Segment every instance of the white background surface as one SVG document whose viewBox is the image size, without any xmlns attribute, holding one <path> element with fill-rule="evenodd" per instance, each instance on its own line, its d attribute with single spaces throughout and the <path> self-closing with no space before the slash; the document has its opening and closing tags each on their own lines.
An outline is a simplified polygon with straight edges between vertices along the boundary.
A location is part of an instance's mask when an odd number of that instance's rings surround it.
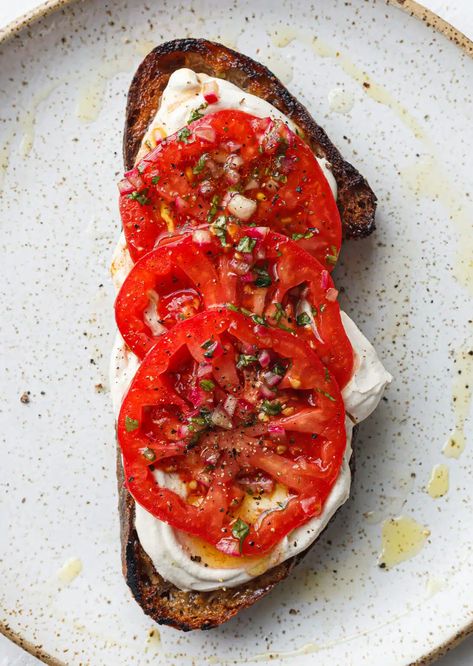
<svg viewBox="0 0 473 666">
<path fill-rule="evenodd" d="M 447 20 L 469 37 L 473 39 L 473 0 L 459 0 L 448 2 L 444 0 L 424 0 L 423 4 L 431 9 Z M 41 663 L 25 653 L 0 635 L 0 666 L 30 666 Z M 42 3 L 37 0 L 0 0 L 0 28 L 21 15 Z M 471 666 L 473 662 L 473 637 L 438 662 L 439 666 Z"/>
</svg>

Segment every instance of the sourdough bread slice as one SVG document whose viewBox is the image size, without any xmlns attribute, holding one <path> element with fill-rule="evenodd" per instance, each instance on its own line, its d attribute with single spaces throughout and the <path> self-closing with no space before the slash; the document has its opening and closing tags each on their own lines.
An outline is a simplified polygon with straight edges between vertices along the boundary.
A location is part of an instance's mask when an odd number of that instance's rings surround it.
<svg viewBox="0 0 473 666">
<path fill-rule="evenodd" d="M 219 44 L 201 39 L 183 39 L 165 43 L 157 47 L 146 57 L 137 70 L 129 90 L 124 135 L 124 163 L 127 170 L 133 168 L 143 137 L 159 106 L 162 94 L 172 73 L 183 67 L 231 81 L 243 90 L 266 100 L 295 122 L 304 134 L 304 138 L 317 156 L 326 158 L 331 164 L 338 188 L 338 201 L 345 237 L 360 238 L 371 234 L 375 227 L 376 198 L 366 181 L 351 164 L 345 161 L 322 129 L 311 117 L 308 112 L 267 68 L 248 57 Z M 310 549 L 280 564 L 245 584 L 236 587 L 209 592 L 182 591 L 159 575 L 139 542 L 135 527 L 135 511 L 134 500 L 125 488 L 120 453 L 118 449 L 117 467 L 123 574 L 136 600 L 147 614 L 157 622 L 183 630 L 208 629 L 220 625 L 267 594 L 275 585 L 288 576 L 293 567 Z"/>
</svg>

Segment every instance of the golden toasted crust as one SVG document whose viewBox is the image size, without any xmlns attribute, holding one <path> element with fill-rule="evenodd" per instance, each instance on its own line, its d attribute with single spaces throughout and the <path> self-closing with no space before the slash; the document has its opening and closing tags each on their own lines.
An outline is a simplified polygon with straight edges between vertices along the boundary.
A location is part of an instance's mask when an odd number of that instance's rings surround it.
<svg viewBox="0 0 473 666">
<path fill-rule="evenodd" d="M 183 39 L 159 45 L 146 57 L 137 70 L 129 90 L 124 138 L 124 161 L 126 169 L 132 169 L 144 135 L 159 106 L 162 93 L 172 72 L 183 67 L 231 81 L 244 90 L 266 100 L 294 121 L 302 131 L 307 142 L 318 156 L 325 157 L 331 164 L 338 187 L 338 203 L 346 237 L 353 238 L 368 236 L 374 229 L 376 198 L 366 181 L 349 163 L 345 162 L 322 128 L 318 126 L 305 109 L 267 68 L 247 57 L 218 44 L 199 39 Z M 117 467 L 123 573 L 133 595 L 144 611 L 157 622 L 183 630 L 208 629 L 220 625 L 267 594 L 275 585 L 288 576 L 293 567 L 309 550 L 280 564 L 249 582 L 240 586 L 212 592 L 185 592 L 162 578 L 141 546 L 135 528 L 135 512 L 134 501 L 125 488 L 120 454 L 118 454 Z"/>
</svg>

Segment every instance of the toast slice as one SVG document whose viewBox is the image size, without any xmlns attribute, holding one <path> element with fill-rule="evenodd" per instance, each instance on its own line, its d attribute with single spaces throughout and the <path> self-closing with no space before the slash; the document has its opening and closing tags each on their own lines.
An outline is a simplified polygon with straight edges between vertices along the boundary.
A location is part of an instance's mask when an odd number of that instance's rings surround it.
<svg viewBox="0 0 473 666">
<path fill-rule="evenodd" d="M 127 170 L 133 168 L 143 137 L 159 106 L 162 93 L 170 76 L 175 70 L 185 67 L 233 82 L 245 91 L 265 99 L 294 121 L 304 133 L 307 142 L 318 156 L 325 157 L 331 164 L 338 187 L 338 203 L 346 238 L 360 238 L 369 235 L 375 227 L 376 198 L 365 179 L 343 158 L 322 129 L 311 117 L 307 111 L 266 67 L 222 45 L 201 39 L 183 39 L 165 43 L 157 47 L 146 57 L 137 70 L 129 90 L 124 135 L 124 163 Z M 243 585 L 237 587 L 208 592 L 182 591 L 159 575 L 141 546 L 135 528 L 135 514 L 134 501 L 125 488 L 120 453 L 118 449 L 117 468 L 123 573 L 133 595 L 144 611 L 157 622 L 186 631 L 197 629 L 210 629 L 223 623 L 264 596 L 278 583 L 288 576 L 294 566 L 310 549 L 282 563 Z M 357 434 L 354 428 L 353 440 Z"/>
</svg>

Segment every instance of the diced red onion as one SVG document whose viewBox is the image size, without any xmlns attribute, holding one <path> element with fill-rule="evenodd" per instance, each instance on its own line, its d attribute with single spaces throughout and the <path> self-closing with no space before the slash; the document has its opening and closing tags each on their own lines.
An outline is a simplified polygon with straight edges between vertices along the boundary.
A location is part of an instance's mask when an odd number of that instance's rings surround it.
<svg viewBox="0 0 473 666">
<path fill-rule="evenodd" d="M 258 388 L 260 395 L 266 399 L 273 399 L 277 394 L 264 384 L 261 384 Z"/>
<path fill-rule="evenodd" d="M 238 193 L 236 193 L 231 199 L 227 206 L 229 211 L 239 219 L 246 221 L 253 215 L 256 210 L 257 206 L 256 202 Z"/>
<path fill-rule="evenodd" d="M 274 423 L 269 423 L 267 429 L 269 434 L 271 438 L 278 439 L 284 439 L 286 436 L 286 430 L 281 426 Z"/>
<path fill-rule="evenodd" d="M 135 187 L 131 184 L 127 178 L 123 178 L 118 184 L 119 193 L 124 195 L 132 193 L 135 189 Z"/>
<path fill-rule="evenodd" d="M 200 194 L 207 194 L 212 192 L 214 188 L 214 187 L 210 181 L 206 180 L 205 180 L 200 183 L 199 190 Z"/>
<path fill-rule="evenodd" d="M 238 275 L 243 276 L 248 273 L 251 266 L 249 263 L 232 258 L 229 263 L 229 265 L 234 272 Z"/>
<path fill-rule="evenodd" d="M 277 374 L 270 371 L 266 371 L 268 372 L 263 373 L 263 376 L 264 380 L 269 387 L 273 387 L 280 383 L 282 381 L 283 377 Z"/>
<path fill-rule="evenodd" d="M 293 168 L 295 164 L 295 158 L 293 157 L 287 157 L 285 156 L 281 159 L 280 164 L 280 169 L 283 174 L 286 174 L 290 172 Z"/>
<path fill-rule="evenodd" d="M 219 427 L 229 430 L 233 428 L 233 425 L 231 419 L 227 413 L 223 409 L 219 406 L 211 413 L 210 418 L 213 424 Z"/>
<path fill-rule="evenodd" d="M 329 282 L 329 274 L 327 270 L 323 270 L 321 276 L 321 287 L 324 291 L 325 290 L 328 288 Z"/>
<path fill-rule="evenodd" d="M 237 483 L 247 489 L 251 490 L 254 493 L 263 492 L 271 493 L 274 489 L 275 481 L 269 476 L 260 474 L 258 478 L 250 475 L 242 475 L 236 478 Z"/>
<path fill-rule="evenodd" d="M 238 398 L 232 395 L 228 395 L 223 404 L 224 409 L 231 418 L 234 414 L 238 403 Z"/>
<path fill-rule="evenodd" d="M 188 207 L 188 203 L 181 197 L 180 196 L 176 196 L 174 200 L 176 211 L 181 213 L 185 211 Z"/>
<path fill-rule="evenodd" d="M 247 343 L 242 343 L 242 351 L 243 353 L 248 355 L 252 355 L 255 353 L 256 349 L 256 345 L 251 344 Z"/>
<path fill-rule="evenodd" d="M 255 255 L 257 260 L 261 260 L 266 258 L 266 251 L 264 247 L 260 247 L 256 249 L 256 255 Z"/>
<path fill-rule="evenodd" d="M 157 161 L 159 155 L 162 151 L 162 147 L 158 144 L 157 146 L 143 157 L 142 162 L 147 163 L 153 163 Z"/>
<path fill-rule="evenodd" d="M 234 169 L 228 169 L 226 170 L 225 171 L 225 177 L 226 181 L 232 185 L 233 185 L 237 184 L 240 180 L 240 174 Z"/>
<path fill-rule="evenodd" d="M 242 165 L 244 162 L 243 158 L 240 156 L 235 154 L 231 154 L 226 158 L 224 168 L 227 169 L 235 169 Z"/>
<path fill-rule="evenodd" d="M 198 407 L 204 403 L 207 399 L 207 394 L 203 390 L 198 387 L 192 387 L 189 392 L 188 396 L 190 401 L 194 407 Z"/>
<path fill-rule="evenodd" d="M 139 172 L 137 168 L 135 168 L 125 173 L 124 176 L 134 187 L 136 189 L 140 189 L 144 187 L 144 183 Z"/>
<path fill-rule="evenodd" d="M 254 282 L 256 278 L 255 274 L 251 271 L 249 271 L 249 272 L 241 276 L 241 281 L 245 283 L 249 283 Z"/>
<path fill-rule="evenodd" d="M 203 377 L 209 375 L 212 371 L 212 365 L 209 363 L 201 363 L 203 364 L 199 364 L 197 371 L 197 376 L 199 377 Z"/>
<path fill-rule="evenodd" d="M 261 227 L 251 227 L 245 230 L 245 234 L 251 238 L 259 239 L 260 240 L 264 239 L 267 235 L 269 231 L 269 227 L 259 226 Z"/>
<path fill-rule="evenodd" d="M 198 229 L 192 232 L 192 241 L 198 245 L 202 245 L 211 244 L 212 240 L 210 232 L 206 229 Z"/>
<path fill-rule="evenodd" d="M 334 288 L 332 287 L 327 290 L 326 295 L 326 300 L 330 302 L 335 302 L 338 296 L 338 291 Z"/>
<path fill-rule="evenodd" d="M 253 257 L 252 253 L 243 253 L 243 256 L 244 260 L 250 263 L 254 262 L 253 261 Z"/>
<path fill-rule="evenodd" d="M 231 140 L 226 143 L 226 147 L 227 147 L 229 151 L 234 152 L 238 151 L 242 146 L 243 145 L 232 140 Z"/>
<path fill-rule="evenodd" d="M 212 80 L 213 81 L 208 81 L 204 83 L 202 90 L 203 96 L 205 101 L 209 104 L 214 104 L 218 102 L 219 98 L 219 90 L 217 82 Z"/>
<path fill-rule="evenodd" d="M 201 456 L 203 460 L 209 464 L 216 464 L 220 456 L 220 451 L 217 449 L 206 447 L 201 451 Z"/>
<path fill-rule="evenodd" d="M 261 367 L 266 368 L 269 364 L 271 360 L 271 356 L 268 350 L 264 348 L 260 353 L 258 357 L 258 360 L 261 366 Z"/>
<path fill-rule="evenodd" d="M 189 431 L 189 427 L 186 425 L 179 425 L 177 429 L 177 433 L 178 437 L 183 439 L 184 438 L 188 435 Z"/>
<path fill-rule="evenodd" d="M 199 126 L 194 129 L 194 136 L 209 142 L 214 142 L 216 138 L 216 133 L 214 128 L 207 126 Z"/>
<path fill-rule="evenodd" d="M 224 537 L 217 542 L 216 545 L 217 550 L 227 555 L 234 556 L 239 556 L 240 554 L 239 545 L 239 541 L 233 538 L 229 537 Z"/>
</svg>

